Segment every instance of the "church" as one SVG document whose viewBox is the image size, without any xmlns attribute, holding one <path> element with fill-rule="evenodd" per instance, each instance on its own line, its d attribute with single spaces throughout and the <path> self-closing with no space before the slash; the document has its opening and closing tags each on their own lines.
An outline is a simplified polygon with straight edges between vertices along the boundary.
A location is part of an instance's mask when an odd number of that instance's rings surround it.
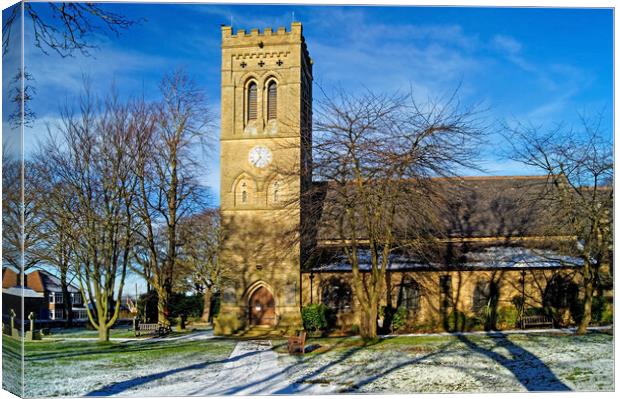
<svg viewBox="0 0 620 399">
<path fill-rule="evenodd" d="M 321 201 L 329 201 L 329 182 L 314 182 L 312 175 L 312 97 L 313 63 L 299 22 L 293 22 L 289 30 L 282 28 L 233 32 L 232 26 L 222 26 L 221 105 L 221 207 L 223 238 L 221 260 L 225 273 L 223 277 L 220 312 L 215 321 L 215 334 L 228 335 L 254 328 L 264 328 L 277 333 L 290 333 L 302 327 L 301 309 L 308 304 L 323 303 L 333 311 L 337 328 L 344 332 L 355 332 L 360 323 L 359 306 L 351 292 L 351 270 L 338 247 L 338 240 L 330 228 L 329 211 L 319 220 L 310 220 L 308 190 L 321 184 L 326 189 Z M 404 309 L 407 328 L 411 331 L 450 330 L 455 319 L 475 320 L 492 300 L 500 314 L 499 328 L 515 327 L 514 315 L 518 308 L 540 308 L 551 302 L 567 309 L 558 316 L 558 323 L 571 323 L 568 295 L 578 295 L 579 261 L 547 250 L 534 250 L 543 239 L 536 235 L 536 209 L 515 209 L 511 202 L 512 195 L 544 184 L 544 177 L 528 176 L 496 177 L 487 176 L 460 178 L 459 193 L 445 210 L 442 245 L 432 261 L 392 254 L 382 306 Z M 310 235 L 299 227 L 308 224 L 315 226 Z M 370 270 L 361 253 L 361 272 Z"/>
</svg>

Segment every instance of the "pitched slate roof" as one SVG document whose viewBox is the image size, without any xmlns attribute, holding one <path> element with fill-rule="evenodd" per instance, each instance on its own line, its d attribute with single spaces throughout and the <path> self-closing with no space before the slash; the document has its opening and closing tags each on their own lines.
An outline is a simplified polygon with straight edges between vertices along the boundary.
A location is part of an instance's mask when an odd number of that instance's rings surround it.
<svg viewBox="0 0 620 399">
<path fill-rule="evenodd" d="M 540 233 L 543 217 L 545 210 L 541 203 L 536 201 L 542 195 L 544 191 L 550 189 L 546 176 L 501 176 L 497 177 L 469 177 L 461 178 L 457 181 L 437 181 L 444 187 L 446 207 L 442 209 L 443 230 L 449 237 L 512 237 L 536 235 Z"/>
<path fill-rule="evenodd" d="M 36 270 L 27 274 L 25 283 L 28 288 L 40 293 L 45 292 L 62 292 L 62 289 L 60 279 L 45 270 Z M 21 290 L 18 286 L 18 273 L 11 267 L 4 266 L 2 270 L 3 283 L 2 285 L 4 289 L 8 289 L 17 287 Z M 79 292 L 79 289 L 70 283 L 68 287 L 69 292 Z"/>
<path fill-rule="evenodd" d="M 463 177 L 447 179 L 433 179 L 431 188 L 438 221 L 432 228 L 432 235 L 443 237 L 513 237 L 534 236 L 540 233 L 545 208 L 535 200 L 550 187 L 545 176 L 487 176 L 483 177 Z M 339 239 L 336 229 L 335 215 L 339 214 L 337 197 L 338 193 L 333 183 L 317 182 L 314 186 L 313 204 L 317 222 L 309 222 L 310 226 L 319 243 Z M 411 207 L 417 206 L 412 202 Z M 400 222 L 406 224 L 406 220 Z"/>
<path fill-rule="evenodd" d="M 31 288 L 38 292 L 42 292 L 44 291 L 51 292 L 62 292 L 62 289 L 60 279 L 48 272 L 44 270 L 37 270 L 32 272 L 27 275 L 27 285 Z M 79 292 L 79 289 L 73 285 L 69 283 L 68 288 L 69 292 Z"/>
</svg>

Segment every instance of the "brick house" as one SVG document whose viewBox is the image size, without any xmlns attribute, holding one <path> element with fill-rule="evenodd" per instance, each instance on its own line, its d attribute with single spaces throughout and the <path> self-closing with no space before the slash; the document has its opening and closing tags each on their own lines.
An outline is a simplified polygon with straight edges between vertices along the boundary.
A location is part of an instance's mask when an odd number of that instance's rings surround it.
<svg viewBox="0 0 620 399">
<path fill-rule="evenodd" d="M 3 267 L 2 272 L 3 281 L 2 282 L 2 319 L 6 326 L 9 322 L 9 315 L 11 310 L 15 312 L 15 325 L 18 329 L 21 323 L 27 324 L 28 320 L 25 318 L 32 312 L 38 315 L 45 313 L 46 306 L 46 302 L 43 294 L 28 288 L 23 288 L 18 285 L 19 273 L 11 267 Z M 24 314 L 24 320 L 21 319 Z"/>
<path fill-rule="evenodd" d="M 55 276 L 44 270 L 35 270 L 25 275 L 25 286 L 45 299 L 36 309 L 32 309 L 37 315 L 37 319 L 41 320 L 60 321 L 67 319 L 66 307 L 64 301 L 60 280 Z M 69 290 L 72 302 L 73 321 L 86 321 L 88 317 L 87 312 L 81 294 L 76 286 L 69 284 L 68 290 Z M 18 273 L 9 267 L 3 267 L 3 292 L 18 287 Z"/>
</svg>

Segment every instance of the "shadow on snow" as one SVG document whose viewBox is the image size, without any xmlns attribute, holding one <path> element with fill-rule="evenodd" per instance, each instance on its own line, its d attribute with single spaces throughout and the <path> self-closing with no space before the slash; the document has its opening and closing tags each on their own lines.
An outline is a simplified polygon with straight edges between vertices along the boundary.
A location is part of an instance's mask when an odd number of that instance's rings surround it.
<svg viewBox="0 0 620 399">
<path fill-rule="evenodd" d="M 441 354 L 446 354 L 450 346 L 459 341 L 473 352 L 480 354 L 496 362 L 505 368 L 529 391 L 567 391 L 571 389 L 559 379 L 545 363 L 532 353 L 511 341 L 502 332 L 491 332 L 486 335 L 494 345 L 491 349 L 483 347 L 462 334 L 453 334 L 459 339 L 441 346 L 429 353 L 386 367 L 379 364 L 370 372 L 363 370 L 368 377 L 356 382 L 352 383 L 350 387 L 344 387 L 340 392 L 355 392 L 367 385 L 391 373 L 408 366 L 419 364 Z M 235 357 L 217 361 L 203 362 L 170 370 L 130 379 L 122 382 L 114 383 L 88 393 L 86 396 L 103 396 L 117 394 L 166 377 L 175 374 L 187 371 L 204 369 L 210 366 L 235 362 L 241 359 L 257 355 L 261 351 L 251 351 Z M 366 344 L 354 346 L 345 350 L 333 360 L 325 364 L 303 377 L 272 393 L 275 394 L 289 394 L 302 393 L 311 387 L 313 379 L 320 379 L 320 375 L 334 366 L 343 363 L 360 351 L 368 349 L 381 342 L 391 339 L 387 338 Z M 286 377 L 291 369 L 309 360 L 305 356 L 301 356 L 298 361 L 274 373 L 269 373 L 259 380 L 246 383 L 241 383 L 209 394 L 226 395 L 231 395 L 239 393 L 280 377 Z M 330 352 L 342 348 L 341 344 L 346 342 L 346 338 L 341 340 L 324 352 L 310 356 L 323 356 Z M 502 355 L 492 349 L 502 348 L 508 351 L 509 356 Z M 474 371 L 472 367 L 454 366 L 465 371 Z M 201 394 L 201 389 L 189 394 Z M 351 372 L 349 368 L 343 372 Z M 278 344 L 275 348 L 283 346 Z"/>
<path fill-rule="evenodd" d="M 510 355 L 509 357 L 478 345 L 466 336 L 462 334 L 457 335 L 458 339 L 462 342 L 470 349 L 475 352 L 483 355 L 498 363 L 511 372 L 518 381 L 529 391 L 567 391 L 571 390 L 568 386 L 563 383 L 544 362 L 532 353 L 510 341 L 506 335 L 500 332 L 490 332 L 485 335 L 492 340 L 496 347 L 506 349 Z"/>
</svg>

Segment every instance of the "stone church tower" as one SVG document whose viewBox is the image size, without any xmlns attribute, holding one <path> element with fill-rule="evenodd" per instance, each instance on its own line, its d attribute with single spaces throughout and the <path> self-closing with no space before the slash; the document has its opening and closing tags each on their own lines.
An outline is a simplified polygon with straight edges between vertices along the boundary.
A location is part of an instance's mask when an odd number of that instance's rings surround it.
<svg viewBox="0 0 620 399">
<path fill-rule="evenodd" d="M 221 203 L 223 238 L 221 257 L 224 272 L 220 314 L 216 321 L 216 334 L 227 334 L 255 326 L 261 326 L 278 331 L 290 330 L 301 326 L 300 309 L 300 270 L 304 243 L 301 237 L 300 227 L 304 213 L 304 194 L 311 184 L 312 63 L 307 50 L 300 23 L 294 21 L 289 32 L 280 27 L 277 31 L 252 29 L 249 33 L 239 29 L 234 35 L 231 26 L 222 26 L 221 147 Z"/>
</svg>

